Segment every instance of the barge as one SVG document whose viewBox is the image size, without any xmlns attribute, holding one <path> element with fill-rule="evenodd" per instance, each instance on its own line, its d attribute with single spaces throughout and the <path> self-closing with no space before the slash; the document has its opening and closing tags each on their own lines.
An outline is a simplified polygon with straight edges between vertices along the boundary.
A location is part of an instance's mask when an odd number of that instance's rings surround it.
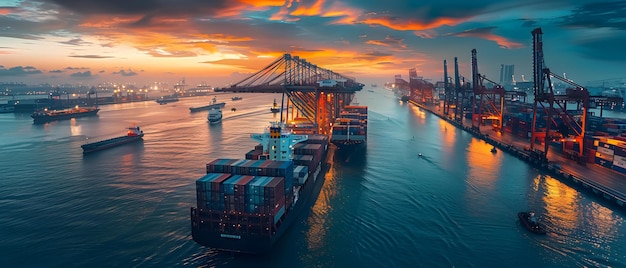
<svg viewBox="0 0 626 268">
<path fill-rule="evenodd" d="M 35 124 L 39 124 L 59 120 L 65 120 L 74 118 L 90 116 L 96 116 L 100 109 L 96 108 L 82 108 L 77 106 L 77 107 L 72 109 L 58 110 L 50 110 L 46 109 L 39 111 L 35 111 L 31 116 L 33 119 Z"/>
<path fill-rule="evenodd" d="M 96 142 L 87 144 L 81 145 L 84 154 L 85 154 L 110 148 L 142 140 L 144 135 L 143 131 L 137 125 L 129 127 L 126 135 Z"/>
</svg>

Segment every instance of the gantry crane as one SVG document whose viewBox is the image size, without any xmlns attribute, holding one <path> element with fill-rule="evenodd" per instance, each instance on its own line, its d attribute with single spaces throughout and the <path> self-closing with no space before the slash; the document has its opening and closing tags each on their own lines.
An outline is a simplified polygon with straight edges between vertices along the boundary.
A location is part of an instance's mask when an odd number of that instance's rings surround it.
<svg viewBox="0 0 626 268">
<path fill-rule="evenodd" d="M 484 120 L 492 120 L 492 125 L 495 130 L 500 131 L 502 128 L 504 104 L 505 90 L 502 86 L 488 79 L 483 75 L 478 72 L 477 55 L 476 49 L 472 49 L 472 86 L 474 94 L 472 100 L 472 129 L 479 131 L 481 122 Z M 494 84 L 493 88 L 489 89 L 483 84 L 484 79 Z"/>
<path fill-rule="evenodd" d="M 533 153 L 538 154 L 546 161 L 550 140 L 558 140 L 562 142 L 576 142 L 579 144 L 578 151 L 572 152 L 568 156 L 580 162 L 584 154 L 584 145 L 585 129 L 590 98 L 588 90 L 584 87 L 577 84 L 572 81 L 551 72 L 549 68 L 545 67 L 543 52 L 542 32 L 541 28 L 537 28 L 532 31 L 533 39 L 533 62 L 534 84 L 534 94 L 535 98 L 533 108 L 533 116 L 530 148 Z M 551 78 L 553 77 L 574 87 L 572 88 L 566 88 L 566 95 L 556 95 L 553 88 Z M 577 104 L 576 114 L 572 114 L 567 109 L 567 102 Z M 544 148 L 543 152 L 534 149 L 535 143 L 543 140 Z M 545 126 L 541 121 L 545 118 Z M 555 131 L 551 131 L 554 127 Z"/>
</svg>

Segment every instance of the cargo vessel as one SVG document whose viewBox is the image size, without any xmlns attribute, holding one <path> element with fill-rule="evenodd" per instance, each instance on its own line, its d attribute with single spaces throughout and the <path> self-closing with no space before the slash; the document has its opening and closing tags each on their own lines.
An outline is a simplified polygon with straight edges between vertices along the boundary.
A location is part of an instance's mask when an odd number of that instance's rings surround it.
<svg viewBox="0 0 626 268">
<path fill-rule="evenodd" d="M 46 109 L 34 112 L 31 116 L 36 124 L 49 122 L 59 120 L 64 120 L 68 119 L 81 117 L 92 116 L 97 115 L 99 108 L 83 108 L 78 106 L 72 109 L 58 110 L 50 110 Z"/>
<path fill-rule="evenodd" d="M 85 154 L 110 148 L 142 140 L 144 135 L 143 131 L 141 130 L 139 126 L 132 126 L 127 128 L 128 130 L 126 135 L 96 142 L 87 144 L 81 145 L 84 154 Z"/>
<path fill-rule="evenodd" d="M 163 96 L 157 99 L 156 102 L 162 105 L 165 104 L 173 102 L 175 102 L 179 101 L 179 98 L 176 96 L 178 95 L 172 95 L 168 96 Z"/>
<path fill-rule="evenodd" d="M 334 123 L 332 127 L 332 131 L 331 142 L 339 148 L 354 147 L 365 145 L 367 138 L 368 106 L 346 106 Z"/>
<path fill-rule="evenodd" d="M 267 253 L 287 230 L 297 219 L 301 213 L 308 210 L 311 204 L 310 200 L 315 200 L 319 194 L 323 180 L 324 162 L 328 148 L 328 137 L 323 135 L 296 135 L 282 123 L 275 122 L 261 134 L 252 134 L 251 138 L 261 143 L 246 154 L 246 159 L 216 159 L 206 164 L 206 175 L 196 181 L 197 207 L 192 207 L 190 212 L 192 236 L 194 241 L 201 245 L 223 251 L 256 254 Z"/>
<path fill-rule="evenodd" d="M 212 99 L 212 103 L 208 105 L 197 107 L 190 107 L 190 112 L 197 112 L 201 111 L 215 109 L 213 108 L 221 109 L 227 104 L 224 102 L 217 103 L 217 99 L 215 97 Z"/>
</svg>

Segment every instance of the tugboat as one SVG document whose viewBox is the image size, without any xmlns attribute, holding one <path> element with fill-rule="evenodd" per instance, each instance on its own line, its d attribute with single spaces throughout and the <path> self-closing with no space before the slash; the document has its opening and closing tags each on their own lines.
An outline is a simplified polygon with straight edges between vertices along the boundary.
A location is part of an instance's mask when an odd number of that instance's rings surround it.
<svg viewBox="0 0 626 268">
<path fill-rule="evenodd" d="M 113 138 L 105 140 L 86 144 L 80 146 L 83 150 L 83 154 L 85 154 L 110 148 L 129 143 L 142 140 L 144 134 L 142 130 L 137 126 L 128 127 L 127 135 Z"/>
<path fill-rule="evenodd" d="M 518 213 L 518 217 L 520 220 L 523 226 L 530 231 L 537 234 L 546 234 L 546 230 L 544 226 L 537 221 L 536 217 L 534 212 L 530 211 L 531 212 L 520 212 Z"/>
<path fill-rule="evenodd" d="M 270 110 L 272 113 L 276 113 L 280 112 L 281 108 L 278 105 L 276 101 L 276 99 L 274 99 L 273 105 L 270 109 Z"/>
</svg>

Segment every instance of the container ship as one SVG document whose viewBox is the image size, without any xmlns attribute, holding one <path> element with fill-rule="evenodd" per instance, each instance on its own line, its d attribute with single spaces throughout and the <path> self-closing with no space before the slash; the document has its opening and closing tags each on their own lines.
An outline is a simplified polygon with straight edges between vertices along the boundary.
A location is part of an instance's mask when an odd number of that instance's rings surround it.
<svg viewBox="0 0 626 268">
<path fill-rule="evenodd" d="M 144 135 L 143 131 L 137 125 L 129 127 L 126 135 L 96 142 L 87 144 L 81 145 L 84 154 L 102 150 L 134 142 L 142 140 Z"/>
<path fill-rule="evenodd" d="M 93 116 L 97 114 L 100 109 L 96 108 L 81 108 L 77 107 L 72 109 L 58 110 L 51 110 L 45 109 L 41 111 L 35 111 L 31 116 L 36 124 L 49 122 L 57 120 L 64 120 L 73 118 L 89 116 Z"/>
<path fill-rule="evenodd" d="M 332 127 L 332 131 L 331 142 L 339 148 L 352 147 L 360 146 L 365 144 L 367 139 L 368 106 L 346 106 L 340 114 L 340 115 L 336 120 Z"/>
<path fill-rule="evenodd" d="M 260 142 L 255 148 L 246 154 L 246 159 L 216 159 L 206 164 L 206 175 L 196 181 L 197 207 L 192 207 L 190 213 L 192 236 L 194 241 L 201 245 L 223 251 L 256 254 L 266 254 L 295 221 L 300 213 L 307 210 L 311 199 L 315 199 L 319 193 L 323 179 L 323 164 L 328 148 L 328 137 L 323 135 L 296 135 L 282 123 L 275 122 L 261 134 L 252 134 L 251 138 Z"/>
</svg>

